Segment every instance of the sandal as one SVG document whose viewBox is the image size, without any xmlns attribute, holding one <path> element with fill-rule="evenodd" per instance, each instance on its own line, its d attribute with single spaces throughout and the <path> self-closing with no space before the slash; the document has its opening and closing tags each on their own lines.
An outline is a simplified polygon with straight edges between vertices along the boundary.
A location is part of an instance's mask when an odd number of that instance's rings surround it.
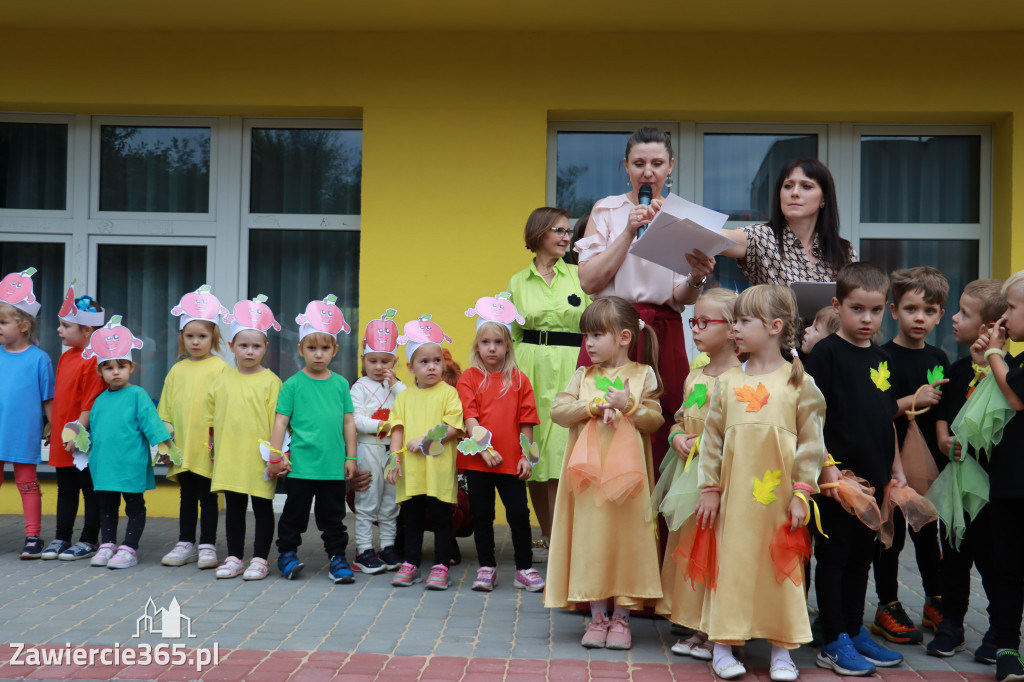
<svg viewBox="0 0 1024 682">
<path fill-rule="evenodd" d="M 243 573 L 244 568 L 242 561 L 238 558 L 233 556 L 229 556 L 222 565 L 217 568 L 215 574 L 216 578 L 220 579 L 233 578 Z"/>
<path fill-rule="evenodd" d="M 245 571 L 243 575 L 243 580 L 261 580 L 267 577 L 269 570 L 267 560 L 254 557 Z"/>
</svg>

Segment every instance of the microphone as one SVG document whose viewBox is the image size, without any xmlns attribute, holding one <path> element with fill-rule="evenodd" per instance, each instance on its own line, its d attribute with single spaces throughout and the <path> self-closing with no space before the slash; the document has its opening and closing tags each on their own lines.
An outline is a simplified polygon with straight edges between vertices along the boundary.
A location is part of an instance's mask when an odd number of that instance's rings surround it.
<svg viewBox="0 0 1024 682">
<path fill-rule="evenodd" d="M 651 185 L 644 183 L 638 188 L 638 203 L 643 206 L 650 206 L 653 195 Z M 646 224 L 639 227 L 637 231 L 637 238 L 640 238 L 646 230 L 648 226 Z"/>
</svg>

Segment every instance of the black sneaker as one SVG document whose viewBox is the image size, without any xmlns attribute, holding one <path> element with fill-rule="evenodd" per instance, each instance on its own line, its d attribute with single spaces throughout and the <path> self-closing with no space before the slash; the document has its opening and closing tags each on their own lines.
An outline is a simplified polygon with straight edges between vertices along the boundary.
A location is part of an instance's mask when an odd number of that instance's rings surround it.
<svg viewBox="0 0 1024 682">
<path fill-rule="evenodd" d="M 1019 653 L 1015 650 L 1005 649 L 997 652 L 996 657 L 996 682 L 1015 681 L 1024 680 L 1024 664 Z"/>
<path fill-rule="evenodd" d="M 923 634 L 914 624 L 898 600 L 889 604 L 878 607 L 872 627 L 872 632 L 883 637 L 891 642 L 901 644 L 919 643 L 923 641 Z"/>
<path fill-rule="evenodd" d="M 378 555 L 379 560 L 383 563 L 388 571 L 395 571 L 402 565 L 403 561 L 402 555 L 399 553 L 394 545 L 390 545 L 383 548 Z"/>
<path fill-rule="evenodd" d="M 982 643 L 974 652 L 974 659 L 978 662 L 988 664 L 995 664 L 997 649 L 992 641 L 991 631 L 987 631 L 983 637 Z"/>
<path fill-rule="evenodd" d="M 965 650 L 966 646 L 963 629 L 956 630 L 950 627 L 944 627 L 940 626 L 931 642 L 927 643 L 926 653 L 933 656 L 944 657 L 952 656 L 956 653 Z"/>
<path fill-rule="evenodd" d="M 353 565 L 354 569 L 367 574 L 376 574 L 386 571 L 387 567 L 374 550 L 370 548 L 358 554 L 355 558 Z"/>
<path fill-rule="evenodd" d="M 44 546 L 42 538 L 37 536 L 26 537 L 25 544 L 19 558 L 24 560 L 37 559 L 41 558 L 44 548 Z"/>
</svg>

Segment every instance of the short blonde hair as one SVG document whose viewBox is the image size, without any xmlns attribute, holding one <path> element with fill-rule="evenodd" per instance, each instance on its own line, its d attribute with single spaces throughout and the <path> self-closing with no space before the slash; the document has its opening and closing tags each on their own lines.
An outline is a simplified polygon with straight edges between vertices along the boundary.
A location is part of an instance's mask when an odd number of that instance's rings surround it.
<svg viewBox="0 0 1024 682">
<path fill-rule="evenodd" d="M 823 328 L 830 334 L 836 333 L 840 327 L 840 321 L 839 316 L 833 306 L 825 306 L 817 311 L 813 323 L 816 325 L 820 323 Z"/>
<path fill-rule="evenodd" d="M 301 339 L 298 345 L 301 348 L 309 339 L 315 344 L 321 344 L 326 343 L 331 344 L 334 348 L 338 348 L 339 345 L 336 337 L 330 334 L 323 332 L 312 332 Z"/>
<path fill-rule="evenodd" d="M 1005 298 L 1013 288 L 1024 285 L 1024 270 L 1021 270 L 1014 273 L 1006 280 L 1001 289 L 1001 293 Z"/>
<path fill-rule="evenodd" d="M 997 279 L 979 279 L 968 283 L 963 290 L 962 294 L 976 300 L 979 304 L 982 323 L 990 324 L 996 322 L 1007 309 L 1005 295 L 1002 290 L 1005 281 Z"/>
<path fill-rule="evenodd" d="M 719 305 L 723 317 L 727 322 L 730 327 L 735 324 L 735 307 L 739 294 L 734 290 L 723 288 L 712 288 L 707 290 L 701 295 L 701 299 L 711 301 Z"/>
<path fill-rule="evenodd" d="M 27 341 L 31 344 L 36 340 L 39 327 L 37 318 L 18 308 L 10 304 L 4 302 L 0 302 L 0 316 L 13 318 L 18 323 L 28 323 L 29 327 L 26 333 Z"/>
<path fill-rule="evenodd" d="M 796 346 L 796 334 L 800 324 L 795 296 L 789 287 L 772 284 L 764 284 L 751 287 L 743 291 L 737 300 L 735 313 L 737 317 L 748 317 L 758 319 L 767 327 L 775 318 L 781 320 L 783 324 L 781 349 L 793 365 L 789 380 L 790 384 L 795 387 L 801 386 L 804 378 L 804 369 L 801 361 L 792 351 Z"/>
</svg>

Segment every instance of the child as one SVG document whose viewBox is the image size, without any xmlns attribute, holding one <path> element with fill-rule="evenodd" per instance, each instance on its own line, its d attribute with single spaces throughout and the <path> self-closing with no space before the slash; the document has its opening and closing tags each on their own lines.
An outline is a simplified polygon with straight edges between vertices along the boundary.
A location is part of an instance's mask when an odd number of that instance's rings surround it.
<svg viewBox="0 0 1024 682">
<path fill-rule="evenodd" d="M 0 391 L 0 483 L 4 462 L 12 462 L 16 485 L 22 500 L 26 540 L 20 556 L 23 560 L 39 558 L 43 550 L 41 534 L 41 500 L 36 469 L 41 460 L 40 451 L 44 416 L 50 420 L 54 385 L 53 369 L 49 356 L 33 344 L 38 330 L 37 315 L 41 305 L 34 296 L 31 277 L 36 271 L 34 267 L 21 272 L 8 274 L 0 283 L 0 376 L 4 377 L 3 387 Z"/>
<path fill-rule="evenodd" d="M 60 358 L 56 369 L 54 399 L 51 409 L 52 413 L 49 464 L 54 467 L 57 481 L 56 526 L 55 539 L 40 556 L 43 560 L 56 559 L 70 561 L 92 557 L 95 553 L 100 531 L 100 514 L 99 503 L 94 491 L 90 470 L 75 468 L 72 454 L 75 449 L 74 441 L 63 442 L 60 436 L 66 424 L 77 422 L 81 429 L 88 430 L 90 412 L 94 400 L 106 387 L 98 372 L 95 358 L 84 359 L 82 351 L 86 347 L 93 332 L 104 324 L 104 311 L 94 299 L 87 295 L 76 298 L 73 284 L 68 290 L 58 315 L 60 323 L 57 331 L 64 345 L 69 347 Z M 80 495 L 84 502 L 84 521 L 79 541 L 71 545 L 73 526 L 78 512 Z"/>
<path fill-rule="evenodd" d="M 706 290 L 694 305 L 694 317 L 689 322 L 696 348 L 710 358 L 708 364 L 691 371 L 687 377 L 684 393 L 686 399 L 675 417 L 676 427 L 672 432 L 670 441 L 677 458 L 673 465 L 674 477 L 666 467 L 655 491 L 653 503 L 660 502 L 658 490 L 664 490 L 673 507 L 685 509 L 676 517 L 665 514 L 670 530 L 665 548 L 671 553 L 680 541 L 679 527 L 684 519 L 692 514 L 696 501 L 698 467 L 693 460 L 682 469 L 692 450 L 697 457 L 694 445 L 704 430 L 705 418 L 710 407 L 710 399 L 721 376 L 734 370 L 739 364 L 732 336 L 732 328 L 735 320 L 734 311 L 737 295 L 734 291 L 719 288 Z M 704 586 L 684 580 L 674 560 L 667 556 L 662 565 L 661 577 L 664 596 L 656 606 L 656 613 L 667 615 L 674 624 L 700 623 L 704 600 Z M 711 660 L 713 646 L 702 631 L 697 631 L 691 637 L 672 646 L 673 653 L 692 656 L 699 660 Z M 682 492 L 689 482 L 694 494 L 680 495 L 678 505 L 670 501 L 673 496 Z"/>
<path fill-rule="evenodd" d="M 533 471 L 528 452 L 522 445 L 522 438 L 532 444 L 534 426 L 539 423 L 533 389 L 529 378 L 517 368 L 511 335 L 511 322 L 520 316 L 506 294 L 479 299 L 474 310 L 467 311 L 467 315 L 479 314 L 476 337 L 470 359 L 471 367 L 462 374 L 457 387 L 462 404 L 466 432 L 472 437 L 459 446 L 458 466 L 466 476 L 477 551 L 480 566 L 472 590 L 490 592 L 497 584 L 494 541 L 495 491 L 500 495 L 511 532 L 516 570 L 513 583 L 516 588 L 537 592 L 544 588 L 544 580 L 532 566 L 532 543 L 526 481 Z M 479 447 L 477 432 L 478 426 L 490 433 L 490 448 L 475 452 Z"/>
<path fill-rule="evenodd" d="M 393 586 L 409 586 L 419 580 L 425 518 L 429 515 L 435 540 L 434 563 L 426 583 L 426 589 L 445 590 L 449 587 L 448 572 L 454 544 L 450 507 L 457 499 L 455 442 L 463 427 L 462 407 L 456 390 L 442 379 L 445 369 L 441 342 L 452 340 L 425 314 L 405 325 L 404 334 L 398 338 L 398 343 L 405 346 L 408 359 L 407 369 L 415 376 L 415 385 L 398 395 L 390 416 L 392 465 L 387 472 L 387 480 L 396 487 L 396 501 L 403 506 L 405 549 L 405 560 L 392 581 Z"/>
<path fill-rule="evenodd" d="M 91 561 L 91 566 L 123 569 L 138 565 L 137 551 L 146 520 L 144 492 L 155 488 L 152 457 L 150 447 L 169 442 L 171 437 L 146 391 L 130 383 L 130 376 L 136 366 L 132 361 L 132 348 L 143 348 L 143 342 L 133 336 L 130 330 L 120 324 L 121 316 L 114 315 L 107 324 L 91 335 L 89 345 L 81 353 L 86 358 L 97 357 L 98 371 L 108 388 L 96 398 L 90 417 L 90 433 L 92 441 L 89 457 L 94 489 L 99 500 L 101 521 L 101 545 Z M 120 505 L 123 496 L 127 521 L 123 543 L 115 551 Z"/>
<path fill-rule="evenodd" d="M 220 315 L 228 312 L 211 292 L 209 285 L 205 284 L 194 292 L 184 295 L 170 313 L 179 317 L 178 356 L 185 356 L 171 368 L 165 380 L 158 407 L 161 418 L 173 427 L 175 440 L 182 452 L 182 464 L 170 466 L 167 477 L 180 485 L 179 524 L 179 538 L 177 543 L 162 559 L 161 564 L 168 566 L 181 566 L 196 561 L 199 569 L 217 568 L 219 562 L 215 547 L 218 519 L 218 496 L 210 491 L 212 464 L 208 447 L 208 430 L 203 420 L 207 394 L 214 380 L 230 368 L 225 361 L 213 353 L 222 351 L 218 322 Z M 196 526 L 198 520 L 200 529 L 198 548 L 196 544 Z"/>
<path fill-rule="evenodd" d="M 872 342 L 872 337 L 880 327 L 889 293 L 889 278 L 883 270 L 874 264 L 860 262 L 847 265 L 839 272 L 833 305 L 840 319 L 840 330 L 817 343 L 805 366 L 824 396 L 827 405 L 824 428 L 825 444 L 831 454 L 822 472 L 821 485 L 832 484 L 842 477 L 832 462 L 836 461 L 875 488 L 876 502 L 892 478 L 905 486 L 905 480 L 895 446 L 895 435 L 892 423 L 897 411 L 896 398 L 889 381 L 891 356 Z M 815 588 L 825 644 L 817 658 L 817 665 L 844 675 L 871 675 L 877 666 L 886 667 L 902 663 L 902 656 L 876 644 L 862 624 L 869 568 L 875 551 L 875 532 L 839 505 L 837 491 L 829 486 L 820 502 L 821 522 L 828 536 L 817 534 L 814 541 L 816 563 Z"/>
<path fill-rule="evenodd" d="M 398 327 L 392 319 L 397 312 L 390 308 L 382 317 L 367 324 L 364 333 L 362 361 L 362 375 L 351 389 L 357 433 L 359 471 L 370 471 L 369 489 L 355 493 L 355 533 L 358 552 L 353 565 L 356 569 L 369 574 L 398 569 L 402 562 L 396 546 L 397 520 L 400 509 L 395 500 L 395 487 L 385 479 L 385 472 L 390 452 L 388 439 L 389 419 L 396 397 L 407 388 L 396 376 L 394 369 L 397 358 Z M 378 524 L 381 552 L 375 552 L 373 542 L 373 522 Z"/>
<path fill-rule="evenodd" d="M 629 610 L 652 606 L 662 595 L 654 522 L 644 520 L 654 479 L 650 437 L 665 421 L 657 399 L 663 387 L 657 369 L 657 338 L 652 329 L 643 327 L 633 306 L 622 298 L 611 296 L 595 300 L 581 316 L 580 329 L 585 336 L 585 349 L 594 365 L 577 369 L 566 390 L 554 397 L 551 420 L 570 429 L 555 507 L 544 601 L 547 608 L 565 608 L 578 603 L 590 603 L 592 619 L 580 644 L 588 648 L 630 649 Z M 629 353 L 640 345 L 642 363 L 629 361 Z M 611 620 L 608 616 L 609 601 L 614 610 Z"/>
<path fill-rule="evenodd" d="M 348 381 L 330 369 L 329 364 L 338 351 L 336 333 L 350 330 L 333 294 L 320 301 L 314 301 L 307 305 L 306 313 L 295 318 L 300 325 L 299 351 L 305 363 L 303 369 L 288 379 L 280 389 L 271 441 L 271 453 L 282 453 L 285 434 L 290 427 L 292 436 L 288 460 L 283 454 L 271 457 L 268 474 L 272 480 L 286 473 L 286 501 L 279 521 L 277 547 L 279 552 L 278 567 L 286 578 L 294 579 L 304 566 L 296 556 L 302 533 L 306 531 L 315 496 L 315 519 L 329 559 L 329 577 L 336 583 L 354 583 L 354 575 L 345 557 L 349 537 L 344 524 L 346 491 L 345 482 L 356 474 L 356 430 Z"/>
<path fill-rule="evenodd" d="M 225 491 L 225 529 L 229 556 L 216 570 L 216 579 L 234 578 L 243 573 L 242 559 L 246 530 L 246 515 L 250 500 L 255 518 L 255 534 L 252 559 L 243 576 L 244 580 L 262 580 L 268 573 L 267 561 L 274 532 L 273 499 L 276 487 L 276 479 L 265 476 L 265 466 L 259 454 L 258 442 L 270 440 L 281 382 L 277 376 L 262 366 L 267 347 L 267 331 L 272 327 L 279 332 L 280 325 L 264 302 L 267 298 L 261 294 L 251 301 L 239 301 L 224 319 L 231 324 L 229 346 L 235 357 L 236 368 L 221 375 L 214 381 L 208 394 L 204 422 L 211 430 L 209 445 L 213 462 L 211 492 Z"/>
<path fill-rule="evenodd" d="M 892 300 L 889 311 L 898 324 L 898 335 L 881 347 L 893 358 L 890 367 L 892 389 L 897 397 L 898 412 L 895 421 L 899 448 L 903 448 L 909 425 L 906 411 L 937 405 L 942 394 L 941 387 L 948 382 L 949 361 L 943 350 L 924 341 L 942 318 L 949 288 L 946 278 L 933 267 L 916 267 L 893 272 L 891 278 Z M 924 638 L 898 600 L 898 560 L 905 543 L 907 531 L 904 515 L 898 507 L 893 511 L 894 531 L 891 545 L 887 550 L 879 544 L 874 562 L 874 572 L 878 603 L 872 627 L 873 632 L 894 643 L 918 643 Z M 940 605 L 938 523 L 927 523 L 918 532 L 910 530 L 925 594 L 923 625 L 934 629 L 941 620 Z M 948 451 L 944 454 L 938 450 L 936 435 L 937 410 L 931 409 L 914 417 L 938 469 L 942 469 L 949 460 Z"/>
<path fill-rule="evenodd" d="M 818 341 L 838 331 L 839 327 L 839 318 L 832 306 L 826 306 L 817 311 L 813 323 L 805 328 L 800 350 L 803 360 L 809 355 Z"/>
</svg>

